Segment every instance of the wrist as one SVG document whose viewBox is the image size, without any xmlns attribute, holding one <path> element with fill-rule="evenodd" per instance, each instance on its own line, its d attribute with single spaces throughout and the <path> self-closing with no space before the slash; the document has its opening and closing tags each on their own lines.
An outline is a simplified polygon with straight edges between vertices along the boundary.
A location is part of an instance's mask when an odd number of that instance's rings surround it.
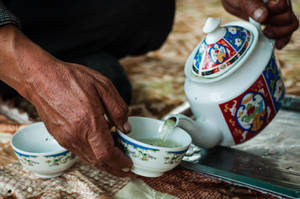
<svg viewBox="0 0 300 199">
<path fill-rule="evenodd" d="M 18 31 L 19 31 L 17 27 L 13 25 L 9 24 L 0 27 L 0 52 L 3 57 L 3 55 L 6 57 L 12 55 L 14 52 L 15 41 Z"/>
<path fill-rule="evenodd" d="M 19 93 L 30 101 L 34 94 L 33 83 L 40 82 L 41 79 L 47 71 L 45 69 L 49 63 L 53 62 L 54 58 L 25 36 L 16 26 L 12 25 L 8 25 L 0 27 L 0 53 L 1 57 L 0 64 L 0 79 L 12 87 L 19 92 Z"/>
</svg>

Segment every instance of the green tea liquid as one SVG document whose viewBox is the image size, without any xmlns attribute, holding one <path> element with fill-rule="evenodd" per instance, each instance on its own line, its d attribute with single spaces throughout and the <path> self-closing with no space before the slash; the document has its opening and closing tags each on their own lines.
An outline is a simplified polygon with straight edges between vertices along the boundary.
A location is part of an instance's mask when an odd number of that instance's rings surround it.
<svg viewBox="0 0 300 199">
<path fill-rule="evenodd" d="M 141 142 L 149 144 L 153 146 L 166 147 L 175 148 L 173 147 L 177 147 L 181 146 L 179 145 L 178 144 L 168 140 L 166 141 L 162 141 L 164 140 L 157 138 L 159 139 L 142 139 L 139 141 L 143 141 Z"/>
<path fill-rule="evenodd" d="M 172 120 L 171 118 L 163 122 L 159 128 L 158 132 L 160 136 L 160 138 L 156 139 L 147 140 L 145 141 L 149 144 L 156 146 L 167 147 L 178 147 L 179 145 L 173 142 L 167 140 L 168 135 L 174 131 L 176 123 L 173 118 Z"/>
</svg>

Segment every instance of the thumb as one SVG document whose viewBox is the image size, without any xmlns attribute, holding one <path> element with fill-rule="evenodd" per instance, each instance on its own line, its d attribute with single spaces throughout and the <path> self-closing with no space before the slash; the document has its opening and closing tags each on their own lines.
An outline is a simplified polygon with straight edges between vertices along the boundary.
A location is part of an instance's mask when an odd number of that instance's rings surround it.
<svg viewBox="0 0 300 199">
<path fill-rule="evenodd" d="M 247 15 L 255 20 L 260 23 L 264 22 L 267 19 L 268 15 L 268 10 L 266 4 L 261 0 L 240 0 L 240 7 Z"/>
</svg>

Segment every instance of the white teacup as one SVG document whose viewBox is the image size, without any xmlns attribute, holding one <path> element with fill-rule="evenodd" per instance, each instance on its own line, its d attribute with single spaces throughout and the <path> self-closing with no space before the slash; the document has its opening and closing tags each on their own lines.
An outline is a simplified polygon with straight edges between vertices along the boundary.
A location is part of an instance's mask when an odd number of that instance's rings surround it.
<svg viewBox="0 0 300 199">
<path fill-rule="evenodd" d="M 43 122 L 38 122 L 19 129 L 14 135 L 12 139 L 11 144 L 20 162 L 27 170 L 31 171 L 40 177 L 44 178 L 48 178 L 55 177 L 60 175 L 66 170 L 72 166 L 76 161 L 75 155 L 58 144 L 56 140 L 50 135 L 45 126 Z"/>
<path fill-rule="evenodd" d="M 141 117 L 129 117 L 129 121 L 131 125 L 132 129 L 130 133 L 126 135 L 118 130 L 118 141 L 122 146 L 126 154 L 130 157 L 133 162 L 133 166 L 131 171 L 136 174 L 148 177 L 157 177 L 163 175 L 163 173 L 172 169 L 176 167 L 180 163 L 192 140 L 189 134 L 183 130 L 177 127 L 166 137 L 166 142 L 175 146 L 170 146 L 166 147 L 162 146 L 156 146 L 149 144 L 149 140 L 156 140 L 160 139 L 162 135 L 159 134 L 159 128 L 163 121 L 158 120 L 149 118 Z"/>
</svg>

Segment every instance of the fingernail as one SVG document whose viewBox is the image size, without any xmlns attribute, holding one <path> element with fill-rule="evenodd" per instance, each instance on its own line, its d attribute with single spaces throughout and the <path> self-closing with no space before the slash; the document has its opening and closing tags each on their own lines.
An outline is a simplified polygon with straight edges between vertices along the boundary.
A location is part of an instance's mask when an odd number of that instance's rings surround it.
<svg viewBox="0 0 300 199">
<path fill-rule="evenodd" d="M 126 132 L 128 132 L 132 129 L 131 128 L 129 121 L 128 120 L 124 123 L 123 127 Z"/>
<path fill-rule="evenodd" d="M 260 18 L 263 16 L 264 10 L 261 8 L 259 8 L 255 10 L 253 14 L 254 15 L 254 19 L 257 21 L 261 22 L 262 19 Z"/>
<path fill-rule="evenodd" d="M 128 168 L 127 168 L 120 169 L 124 172 L 129 172 L 131 170 Z"/>
</svg>

